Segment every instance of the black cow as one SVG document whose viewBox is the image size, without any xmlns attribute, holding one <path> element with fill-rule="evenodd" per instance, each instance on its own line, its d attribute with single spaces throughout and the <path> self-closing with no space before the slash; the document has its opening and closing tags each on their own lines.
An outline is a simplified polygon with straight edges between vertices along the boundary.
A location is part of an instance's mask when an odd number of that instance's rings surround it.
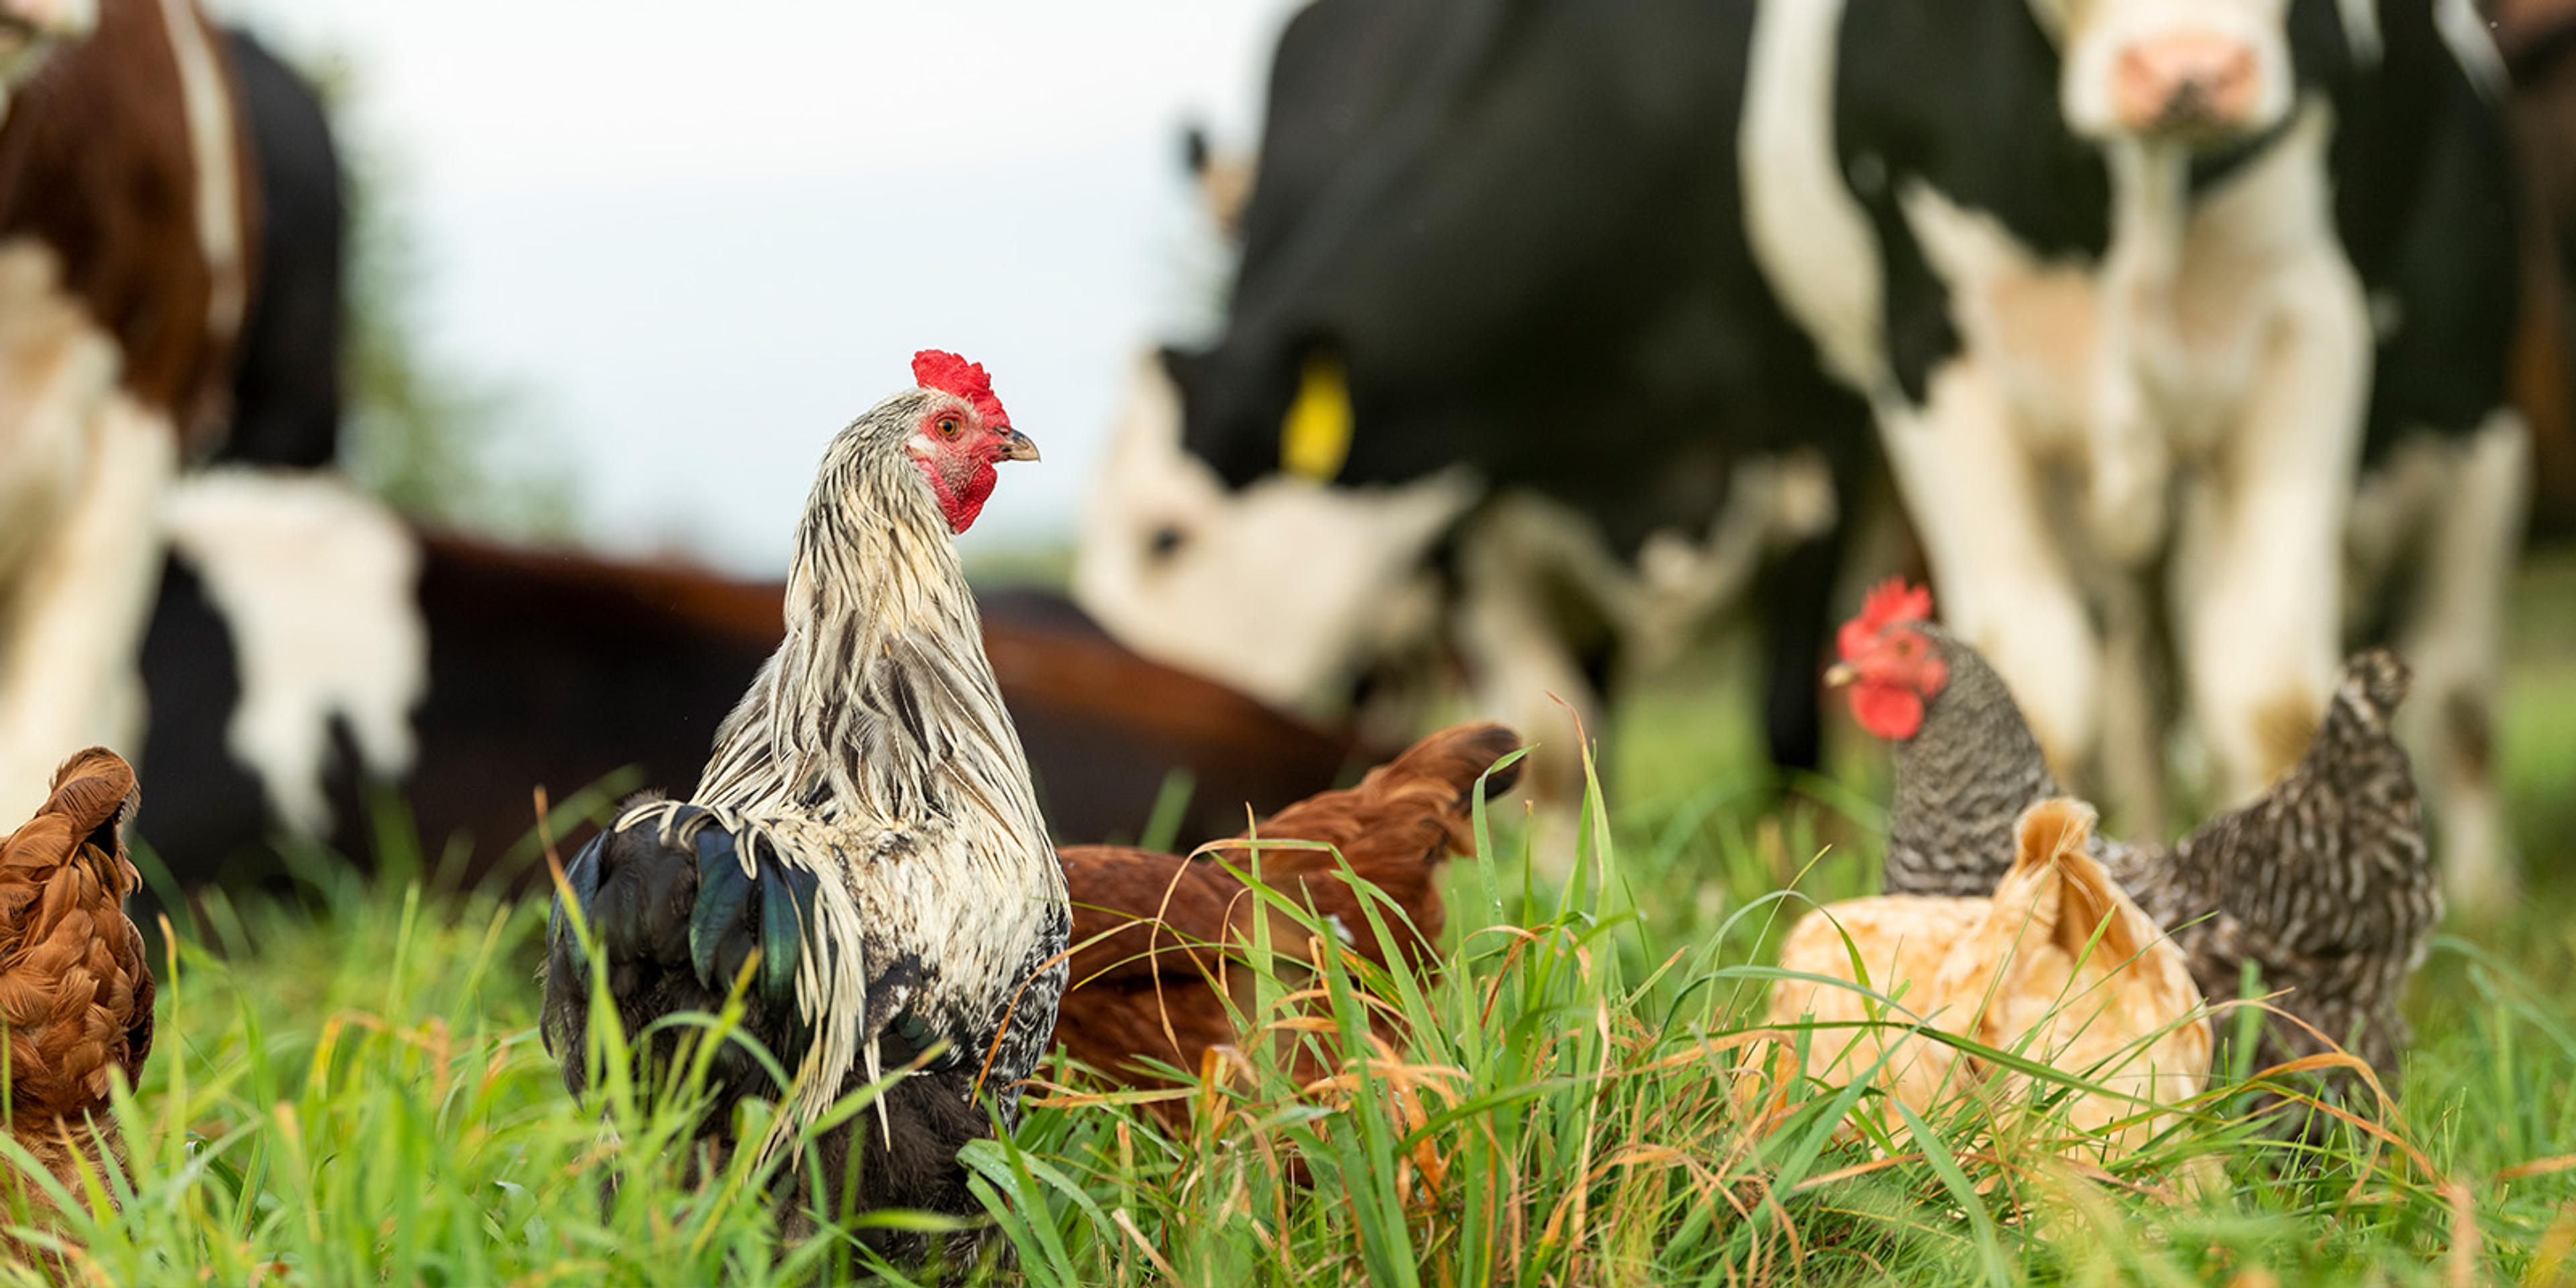
<svg viewBox="0 0 2576 1288">
<path fill-rule="evenodd" d="M 1226 329 L 1213 348 L 1173 359 L 1183 464 L 1155 463 L 1147 447 L 1173 434 L 1155 407 L 1140 408 L 1085 536 L 1076 592 L 1128 642 L 1294 705 L 1318 705 L 1362 666 L 1365 650 L 1309 645 L 1306 632 L 1364 630 L 1376 600 L 1404 595 L 1396 575 L 1427 565 L 1445 575 L 1445 635 L 1464 654 L 1485 703 L 1523 728 L 1558 728 L 1550 691 L 1585 708 L 1610 670 L 1688 638 L 1703 611 L 1760 569 L 1771 676 L 1768 735 L 1775 760 L 1812 768 L 1819 752 L 1815 678 L 1842 534 L 1825 516 L 1854 502 L 1871 450 L 1861 401 L 1824 377 L 1748 254 L 1730 152 L 1739 124 L 1750 8 L 1669 0 L 1500 5 L 1459 0 L 1323 0 L 1301 12 L 1282 36 Z M 1742 464 L 1792 452 L 1823 469 L 1801 523 L 1774 552 L 1773 497 Z M 1330 495 L 1296 514 L 1284 424 L 1348 415 L 1349 433 L 1302 472 L 1330 475 Z M 1329 580 L 1305 568 L 1341 551 L 1322 531 L 1378 523 L 1412 544 L 1406 555 Z M 1191 473 L 1207 471 L 1241 496 L 1221 502 Z M 1567 756 L 1536 774 L 1562 783 L 1575 766 Z"/>
</svg>

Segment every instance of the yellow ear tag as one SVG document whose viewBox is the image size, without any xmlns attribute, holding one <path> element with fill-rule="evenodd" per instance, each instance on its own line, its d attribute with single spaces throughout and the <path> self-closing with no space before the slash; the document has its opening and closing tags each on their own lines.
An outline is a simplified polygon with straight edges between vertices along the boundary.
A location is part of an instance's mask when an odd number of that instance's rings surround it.
<svg viewBox="0 0 2576 1288">
<path fill-rule="evenodd" d="M 1281 424 L 1281 464 L 1286 473 L 1329 483 L 1345 465 L 1353 431 L 1353 412 L 1344 369 L 1336 359 L 1320 354 L 1309 357 L 1303 367 L 1298 393 Z"/>
</svg>

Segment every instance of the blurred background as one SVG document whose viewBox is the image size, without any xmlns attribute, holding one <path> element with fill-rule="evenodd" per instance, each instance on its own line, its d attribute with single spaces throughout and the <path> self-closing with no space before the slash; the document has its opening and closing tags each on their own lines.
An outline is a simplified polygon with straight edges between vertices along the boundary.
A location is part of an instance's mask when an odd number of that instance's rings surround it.
<svg viewBox="0 0 2576 1288">
<path fill-rule="evenodd" d="M 1975 21 L 1927 33 L 1774 5 L 1396 0 L 770 5 L 712 20 L 703 7 L 223 1 L 206 12 L 245 148 L 207 153 L 160 63 L 118 63 L 112 34 L 138 10 L 0 0 L 0 75 L 14 92 L 0 155 L 79 137 L 147 183 L 239 182 L 248 267 L 144 271 L 129 294 L 188 314 L 208 292 L 211 341 L 188 379 L 136 392 L 181 433 L 177 474 L 24 470 L 0 584 L 43 587 L 42 567 L 121 568 L 141 618 L 21 590 L 0 609 L 0 804 L 84 741 L 138 751 L 165 889 L 258 881 L 306 841 L 373 855 L 384 810 L 408 810 L 430 858 L 469 874 L 534 872 L 536 787 L 569 833 L 636 786 L 687 787 L 717 722 L 778 636 L 778 581 L 821 444 L 935 346 L 982 361 L 1045 463 L 1014 468 L 962 547 L 985 600 L 986 640 L 1065 838 L 1196 841 L 1341 778 L 1461 712 L 1502 717 L 1542 747 L 1523 783 L 1542 828 L 1568 826 L 1587 740 L 1608 746 L 1613 791 L 1722 802 L 1727 827 L 1867 792 L 1888 760 L 1819 682 L 1867 588 L 1893 575 L 1931 583 L 1945 623 L 1993 657 L 2051 762 L 2131 834 L 2173 836 L 2268 787 L 2303 751 L 2347 649 L 2395 642 L 2419 668 L 2407 729 L 2463 906 L 2495 906 L 2549 860 L 2576 770 L 2576 654 L 2565 647 L 2576 502 L 2564 249 L 2576 227 L 2576 6 L 2549 0 L 2296 0 L 2284 8 L 1981 0 Z M 0 201 L 98 291 L 152 244 L 47 224 L 105 215 L 0 171 Z M 159 137 L 74 118 L 82 78 L 113 85 Z M 130 384 L 152 337 L 120 323 Z M 134 141 L 187 136 L 194 163 Z"/>
<path fill-rule="evenodd" d="M 374 341 L 352 408 L 352 468 L 390 495 L 480 531 L 567 538 L 616 553 L 681 555 L 745 575 L 776 575 L 822 440 L 902 377 L 911 351 L 936 344 L 982 360 L 1047 455 L 965 540 L 970 553 L 1064 543 L 1084 484 L 1096 471 L 1131 352 L 1142 337 L 1208 333 L 1222 304 L 1226 263 L 1177 160 L 1185 122 L 1247 147 L 1256 136 L 1267 55 L 1291 0 L 1057 6 L 986 1 L 926 8 L 793 2 L 720 23 L 685 5 L 649 3 L 607 20 L 594 5 L 388 7 L 318 0 L 237 0 L 217 12 L 262 35 L 323 85 L 354 176 L 360 328 Z M 515 38 L 487 38 L 505 16 Z"/>
</svg>

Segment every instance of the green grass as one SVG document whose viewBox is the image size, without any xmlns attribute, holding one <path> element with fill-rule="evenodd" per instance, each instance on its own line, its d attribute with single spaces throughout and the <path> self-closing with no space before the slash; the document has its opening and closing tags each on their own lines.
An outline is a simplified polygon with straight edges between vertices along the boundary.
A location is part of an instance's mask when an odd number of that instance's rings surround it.
<svg viewBox="0 0 2576 1288">
<path fill-rule="evenodd" d="M 1625 724 L 1604 819 L 1588 820 L 1571 890 L 1533 884 L 1516 820 L 1482 819 L 1484 857 L 1452 868 L 1450 967 L 1430 980 L 1325 974 L 1308 1041 L 1352 1057 L 1340 1085 L 1300 1090 L 1278 1072 L 1270 1044 L 1180 1132 L 1052 1067 L 1014 1140 L 970 1152 L 1018 1280 L 1038 1285 L 1471 1284 L 2546 1284 L 2576 1279 L 2576 931 L 2555 914 L 2576 791 L 2576 653 L 2565 642 L 2573 569 L 2541 569 L 2517 649 L 2506 773 L 2538 886 L 2514 921 L 2440 939 L 2412 1000 L 2419 1031 L 2391 1117 L 2299 1147 L 2259 1139 L 2241 1117 L 2254 1099 L 2224 1079 L 2168 1138 L 2102 1172 L 2079 1174 L 1961 1105 L 1888 1130 L 1860 1092 L 1769 1087 L 1758 1016 L 1776 932 L 1805 905 L 1782 881 L 1821 900 L 1864 889 L 1880 842 L 1872 759 L 1784 808 L 1765 805 L 1733 688 L 1703 678 L 1668 683 Z M 142 1085 L 121 1105 L 132 1173 L 67 1201 L 55 1253 L 0 1267 L 0 1282 L 117 1284 L 681 1284 L 845 1281 L 868 1267 L 845 1238 L 780 1247 L 749 1162 L 698 1180 L 681 1167 L 680 1114 L 613 1078 L 585 1104 L 571 1101 L 533 1031 L 543 908 L 324 876 L 305 906 L 216 901 L 163 967 L 159 1043 Z M 1405 1015 L 1416 1042 L 1403 1052 L 1373 1048 L 1360 1021 L 1363 993 Z M 1275 981 L 1253 1001 L 1266 1018 L 1298 1008 Z"/>
</svg>

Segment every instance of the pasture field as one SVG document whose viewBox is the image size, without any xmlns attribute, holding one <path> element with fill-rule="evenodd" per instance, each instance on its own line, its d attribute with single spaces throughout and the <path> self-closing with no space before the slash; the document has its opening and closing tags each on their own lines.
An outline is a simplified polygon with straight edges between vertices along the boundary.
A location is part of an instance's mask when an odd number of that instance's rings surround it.
<svg viewBox="0 0 2576 1288">
<path fill-rule="evenodd" d="M 1771 897 L 1785 877 L 1818 899 L 1858 892 L 1873 882 L 1884 757 L 1855 747 L 1838 777 L 1785 808 L 1766 805 L 1734 687 L 1713 678 L 1664 681 L 1613 742 L 1573 888 L 1560 893 L 1526 878 L 1524 828 L 1485 819 L 1486 858 L 1452 868 L 1453 967 L 1432 980 L 1321 978 L 1337 1021 L 1306 1038 L 1366 1055 L 1340 1085 L 1297 1090 L 1276 1074 L 1269 1048 L 1177 1138 L 1119 1097 L 1041 1088 L 1016 1139 L 969 1153 L 1016 1266 L 998 1278 L 1037 1285 L 1474 1284 L 2549 1284 L 2576 1281 L 2576 931 L 2567 916 L 2576 807 L 2576 560 L 2528 571 L 2515 648 L 2505 759 L 2535 888 L 2507 925 L 2446 928 L 2412 998 L 2419 1034 L 2391 1112 L 2298 1145 L 2262 1139 L 2242 1117 L 2255 1099 L 2226 1075 L 2176 1132 L 2141 1154 L 2079 1170 L 1960 1110 L 1888 1130 L 1856 1095 L 1809 1087 L 1763 1094 L 1768 1047 L 1754 1032 L 1771 942 L 1804 902 Z M 569 1101 L 534 1031 L 542 901 L 511 906 L 339 873 L 317 858 L 310 908 L 216 901 L 162 967 L 158 1044 L 143 1085 L 121 1108 L 135 1160 L 120 1215 L 68 1223 L 81 1251 L 0 1267 L 0 1282 L 122 1285 L 671 1285 L 836 1282 L 864 1276 L 865 1261 L 844 1241 L 777 1248 L 748 1162 L 694 1182 L 682 1173 L 676 1113 L 648 1111 L 614 1078 L 591 1105 Z M 1355 987 L 1404 1012 L 1418 1040 L 1406 1053 L 1369 1049 Z"/>
</svg>

